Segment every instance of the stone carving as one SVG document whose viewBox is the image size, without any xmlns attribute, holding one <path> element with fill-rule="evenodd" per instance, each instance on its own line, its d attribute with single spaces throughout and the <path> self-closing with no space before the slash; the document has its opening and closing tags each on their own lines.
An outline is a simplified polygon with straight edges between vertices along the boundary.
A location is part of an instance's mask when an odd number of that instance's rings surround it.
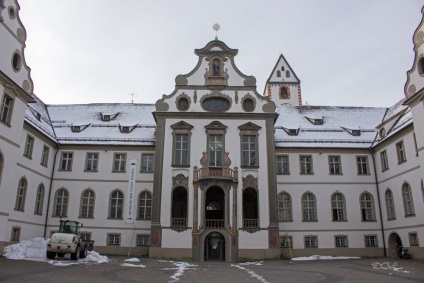
<svg viewBox="0 0 424 283">
<path fill-rule="evenodd" d="M 155 105 L 156 107 L 156 111 L 167 111 L 169 110 L 169 106 L 168 103 L 164 102 L 160 100 L 158 100 Z"/>
<path fill-rule="evenodd" d="M 253 175 L 250 174 L 245 177 L 242 178 L 243 189 L 248 188 L 253 188 L 257 189 L 258 187 L 258 179 L 253 176 Z"/>
<path fill-rule="evenodd" d="M 208 161 L 208 154 L 204 151 L 203 153 L 202 151 L 202 156 L 200 160 L 200 164 L 202 165 L 202 168 L 207 168 L 209 166 Z"/>
<path fill-rule="evenodd" d="M 172 178 L 173 184 L 173 188 L 182 186 L 183 187 L 187 188 L 188 187 L 189 177 L 187 177 L 182 174 L 178 174 L 178 175 Z"/>
<path fill-rule="evenodd" d="M 187 78 L 182 75 L 178 75 L 175 80 L 176 85 L 187 85 L 188 83 L 188 82 Z"/>
<path fill-rule="evenodd" d="M 228 168 L 231 164 L 231 159 L 229 157 L 229 152 L 224 152 L 223 161 L 223 166 L 224 168 Z"/>
</svg>

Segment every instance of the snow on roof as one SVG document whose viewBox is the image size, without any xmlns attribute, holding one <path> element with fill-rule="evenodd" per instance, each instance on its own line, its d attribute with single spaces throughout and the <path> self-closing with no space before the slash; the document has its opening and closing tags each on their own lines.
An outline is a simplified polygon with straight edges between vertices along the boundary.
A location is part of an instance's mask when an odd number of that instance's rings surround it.
<svg viewBox="0 0 424 283">
<path fill-rule="evenodd" d="M 376 131 L 375 126 L 381 122 L 387 108 L 369 107 L 350 107 L 328 106 L 295 106 L 281 105 L 276 110 L 279 116 L 275 124 L 275 141 L 276 147 L 314 147 L 369 148 L 372 144 L 376 135 Z M 323 117 L 323 125 L 314 125 L 305 117 Z M 299 129 L 298 135 L 290 135 L 282 128 L 291 129 Z M 360 130 L 360 134 L 356 137 L 344 129 Z"/>
<path fill-rule="evenodd" d="M 394 135 L 400 131 L 413 123 L 413 119 L 411 111 L 409 107 L 406 111 L 402 113 L 399 117 L 394 123 L 393 125 L 384 137 L 377 140 L 375 144 L 372 145 L 374 146 L 381 143 L 382 141 L 386 140 Z"/>
<path fill-rule="evenodd" d="M 388 120 L 399 113 L 400 112 L 405 109 L 409 107 L 408 106 L 403 104 L 405 102 L 406 98 L 406 97 L 402 99 L 388 109 L 386 115 L 384 116 L 384 120 L 383 122 Z"/>
<path fill-rule="evenodd" d="M 46 106 L 37 96 L 33 94 L 33 101 L 28 103 L 26 108 L 25 117 L 25 121 L 31 125 L 38 129 L 45 134 L 52 140 L 56 141 L 56 137 L 50 119 Z"/>
<path fill-rule="evenodd" d="M 155 145 L 155 138 L 156 124 L 152 112 L 156 110 L 154 104 L 139 104 L 116 103 L 112 104 L 86 104 L 64 105 L 49 105 L 48 108 L 56 134 L 58 142 L 62 144 L 108 144 Z M 119 113 L 113 120 L 107 121 L 102 120 L 101 116 L 106 113 Z M 121 132 L 119 125 L 129 126 L 136 126 L 131 132 L 125 133 Z M 76 125 L 87 125 L 89 126 L 78 132 L 73 132 L 71 127 Z"/>
</svg>

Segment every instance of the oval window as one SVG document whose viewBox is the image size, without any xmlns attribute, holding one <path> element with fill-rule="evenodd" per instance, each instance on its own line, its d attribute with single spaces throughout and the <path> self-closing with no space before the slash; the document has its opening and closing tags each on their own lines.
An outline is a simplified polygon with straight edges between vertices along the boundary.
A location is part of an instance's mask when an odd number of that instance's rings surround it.
<svg viewBox="0 0 424 283">
<path fill-rule="evenodd" d="M 14 53 L 13 57 L 12 58 L 12 65 L 15 71 L 19 71 L 21 67 L 22 63 L 21 58 L 19 54 L 20 53 Z"/>
<path fill-rule="evenodd" d="M 229 110 L 230 106 L 230 104 L 229 100 L 221 97 L 212 97 L 214 98 L 209 98 L 204 100 L 202 104 L 202 106 L 205 110 L 210 111 L 225 111 Z"/>
<path fill-rule="evenodd" d="M 178 110 L 183 111 L 187 111 L 189 107 L 189 102 L 187 98 L 183 97 L 183 98 L 178 99 L 177 106 Z"/>
</svg>

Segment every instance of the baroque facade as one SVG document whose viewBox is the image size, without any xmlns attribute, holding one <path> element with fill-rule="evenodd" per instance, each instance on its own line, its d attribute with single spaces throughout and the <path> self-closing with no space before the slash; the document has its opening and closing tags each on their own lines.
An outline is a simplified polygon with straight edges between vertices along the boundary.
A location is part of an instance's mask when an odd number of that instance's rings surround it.
<svg viewBox="0 0 424 283">
<path fill-rule="evenodd" d="M 0 247 L 35 237 L 48 237 L 55 231 L 60 217 L 77 220 L 83 223 L 82 236 L 94 240 L 97 252 L 111 254 L 132 254 L 154 258 L 168 258 L 230 261 L 285 258 L 317 254 L 371 257 L 378 256 L 396 257 L 398 245 L 407 246 L 413 258 L 423 258 L 424 232 L 424 157 L 424 55 L 424 30 L 423 21 L 414 33 L 415 58 L 405 86 L 405 97 L 390 108 L 362 107 L 302 106 L 301 82 L 283 55 L 279 57 L 267 81 L 262 95 L 256 90 L 256 78 L 242 73 L 235 64 L 237 50 L 216 39 L 195 51 L 199 61 L 192 71 L 175 79 L 175 91 L 159 99 L 155 104 L 93 104 L 47 105 L 33 93 L 33 83 L 24 56 L 26 31 L 19 19 L 19 6 L 15 0 L 1 0 L 0 5 L 0 35 L 2 46 L 0 57 Z"/>
</svg>

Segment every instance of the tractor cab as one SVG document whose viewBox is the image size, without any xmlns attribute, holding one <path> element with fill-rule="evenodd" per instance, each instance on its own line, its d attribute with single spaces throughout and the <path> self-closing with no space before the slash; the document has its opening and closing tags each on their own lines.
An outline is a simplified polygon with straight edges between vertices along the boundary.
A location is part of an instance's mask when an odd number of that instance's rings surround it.
<svg viewBox="0 0 424 283">
<path fill-rule="evenodd" d="M 79 227 L 83 227 L 81 226 L 83 225 L 79 226 L 80 223 L 76 221 L 62 220 L 60 220 L 59 229 L 59 233 L 70 234 L 78 234 Z"/>
</svg>

